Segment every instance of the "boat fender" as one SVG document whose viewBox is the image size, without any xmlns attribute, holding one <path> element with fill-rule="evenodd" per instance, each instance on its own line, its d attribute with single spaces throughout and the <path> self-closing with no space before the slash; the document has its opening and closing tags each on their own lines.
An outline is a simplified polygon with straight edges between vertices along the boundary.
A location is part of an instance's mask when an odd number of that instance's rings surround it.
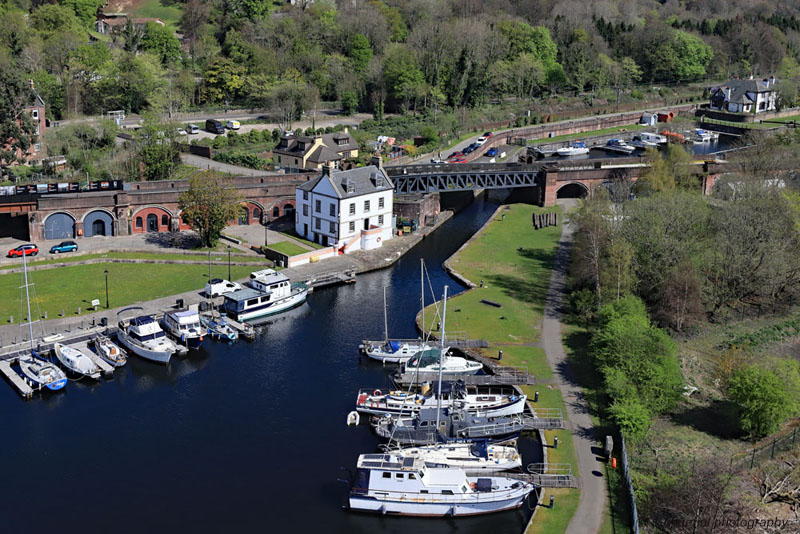
<svg viewBox="0 0 800 534">
<path fill-rule="evenodd" d="M 376 242 L 380 243 L 381 241 L 381 237 L 378 237 L 376 240 Z"/>
<path fill-rule="evenodd" d="M 381 390 L 379 389 L 375 389 L 373 392 L 373 396 L 381 396 L 382 394 Z"/>
</svg>

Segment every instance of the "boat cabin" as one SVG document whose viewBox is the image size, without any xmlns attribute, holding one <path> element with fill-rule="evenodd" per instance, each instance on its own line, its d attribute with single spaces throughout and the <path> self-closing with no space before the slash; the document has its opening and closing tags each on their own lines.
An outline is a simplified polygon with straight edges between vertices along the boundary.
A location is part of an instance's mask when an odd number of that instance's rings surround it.
<svg viewBox="0 0 800 534">
<path fill-rule="evenodd" d="M 200 331 L 201 327 L 199 313 L 193 310 L 184 310 L 182 311 L 170 312 L 165 315 L 164 319 L 166 324 L 175 331 L 188 332 L 193 329 Z"/>
<path fill-rule="evenodd" d="M 370 490 L 403 493 L 415 493 L 437 495 L 446 495 L 465 494 L 474 491 L 491 491 L 491 482 L 489 478 L 479 487 L 472 489 L 469 481 L 463 470 L 443 467 L 442 468 L 426 466 L 422 459 L 383 454 L 361 454 L 358 460 L 356 478 L 353 491 L 365 493 Z"/>
<path fill-rule="evenodd" d="M 247 284 L 253 289 L 263 292 L 273 294 L 272 298 L 273 300 L 289 296 L 291 292 L 291 283 L 288 277 L 282 273 L 277 272 L 271 269 L 263 270 L 251 273 L 250 278 Z"/>
<path fill-rule="evenodd" d="M 135 339 L 143 342 L 159 338 L 165 337 L 165 333 L 154 319 L 150 316 L 142 316 L 134 318 L 130 322 L 130 327 L 128 330 L 128 334 Z"/>
</svg>

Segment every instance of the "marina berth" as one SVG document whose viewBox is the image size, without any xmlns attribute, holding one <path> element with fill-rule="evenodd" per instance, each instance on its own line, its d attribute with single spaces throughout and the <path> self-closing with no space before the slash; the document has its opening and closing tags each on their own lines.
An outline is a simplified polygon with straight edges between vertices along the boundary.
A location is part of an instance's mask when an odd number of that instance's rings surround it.
<svg viewBox="0 0 800 534">
<path fill-rule="evenodd" d="M 285 275 L 270 269 L 259 271 L 251 273 L 251 279 L 246 283 L 249 287 L 229 293 L 224 294 L 224 302 L 223 307 L 226 314 L 237 321 L 242 322 L 286 311 L 300 305 L 305 302 L 308 292 L 308 285 L 301 283 L 291 283 Z"/>
<path fill-rule="evenodd" d="M 95 379 L 99 379 L 101 375 L 101 370 L 88 356 L 76 348 L 64 345 L 60 343 L 55 343 L 54 347 L 54 351 L 58 359 L 64 367 L 76 374 L 89 377 Z"/>
<path fill-rule="evenodd" d="M 146 315 L 126 321 L 119 321 L 117 336 L 121 344 L 139 356 L 158 363 L 168 363 L 172 355 L 178 351 L 177 345 L 168 338 L 157 322 L 152 316 Z"/>
<path fill-rule="evenodd" d="M 416 373 L 420 379 L 438 376 L 441 368 L 441 374 L 446 378 L 456 378 L 465 375 L 472 375 L 477 373 L 483 369 L 483 364 L 460 357 L 452 356 L 448 354 L 449 348 L 430 348 L 419 352 L 405 364 L 402 370 L 403 372 Z"/>
<path fill-rule="evenodd" d="M 236 341 L 239 336 L 238 331 L 230 325 L 224 317 L 216 317 L 204 315 L 200 315 L 200 319 L 201 323 L 207 330 L 210 336 L 220 340 L 227 341 L 231 343 Z"/>
<path fill-rule="evenodd" d="M 207 336 L 207 331 L 201 324 L 199 313 L 195 310 L 182 310 L 180 311 L 172 311 L 165 313 L 162 322 L 164 328 L 167 333 L 177 341 L 189 349 L 199 349 L 206 334 Z"/>
<path fill-rule="evenodd" d="M 349 503 L 350 510 L 413 516 L 468 516 L 502 511 L 519 507 L 534 490 L 535 486 L 526 482 L 499 476 L 469 477 L 463 469 L 456 467 L 427 465 L 421 458 L 403 457 L 392 454 L 361 454 L 358 459 L 356 473 L 350 482 Z"/>
<path fill-rule="evenodd" d="M 525 427 L 521 415 L 494 417 L 477 416 L 461 409 L 446 409 L 426 408 L 411 416 L 385 416 L 377 419 L 374 425 L 375 430 L 379 437 L 404 446 L 417 445 L 429 445 L 455 439 L 484 439 L 497 443 L 517 438 Z"/>
<path fill-rule="evenodd" d="M 514 392 L 504 393 L 498 388 L 467 388 L 463 381 L 442 383 L 441 395 L 426 383 L 418 392 L 402 391 L 389 391 L 384 393 L 379 390 L 361 389 L 357 395 L 356 408 L 358 412 L 376 415 L 411 415 L 425 408 L 437 408 L 441 397 L 441 407 L 461 407 L 473 414 L 492 417 L 518 414 L 523 412 L 527 397 Z"/>
</svg>

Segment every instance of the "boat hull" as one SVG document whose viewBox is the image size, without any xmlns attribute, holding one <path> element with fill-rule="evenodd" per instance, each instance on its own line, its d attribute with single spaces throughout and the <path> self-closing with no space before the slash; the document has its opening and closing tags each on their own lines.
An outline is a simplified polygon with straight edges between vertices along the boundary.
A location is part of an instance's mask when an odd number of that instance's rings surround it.
<svg viewBox="0 0 800 534">
<path fill-rule="evenodd" d="M 35 362 L 29 363 L 25 361 L 20 361 L 19 365 L 23 375 L 29 379 L 32 383 L 36 384 L 40 387 L 45 387 L 51 390 L 56 391 L 64 388 L 67 382 L 67 378 L 64 373 L 51 364 L 47 364 L 57 370 L 56 374 L 60 374 L 61 375 L 46 381 L 36 374 L 32 369 L 33 366 L 44 365 L 46 362 Z"/>
<path fill-rule="evenodd" d="M 243 322 L 265 317 L 286 311 L 301 305 L 305 302 L 308 292 L 308 288 L 293 293 L 289 296 L 271 303 L 263 307 L 259 307 L 235 313 L 228 312 L 237 322 Z"/>
<path fill-rule="evenodd" d="M 397 364 L 407 363 L 416 353 L 429 347 L 427 344 L 418 344 L 416 345 L 406 344 L 394 352 L 388 352 L 379 344 L 375 345 L 371 344 L 367 344 L 362 350 L 369 358 L 386 363 L 399 363 Z"/>
<path fill-rule="evenodd" d="M 572 148 L 568 149 L 558 149 L 556 152 L 557 155 L 563 157 L 573 156 L 580 155 L 585 155 L 589 153 L 589 148 L 577 148 L 575 149 Z"/>
<path fill-rule="evenodd" d="M 500 512 L 517 508 L 524 502 L 529 492 L 524 492 L 506 498 L 495 500 L 481 500 L 479 496 L 471 501 L 466 499 L 460 502 L 424 503 L 411 501 L 412 497 L 406 499 L 388 500 L 379 500 L 373 497 L 351 495 L 349 499 L 350 509 L 359 511 L 385 514 L 430 517 L 452 517 L 477 515 Z"/>
<path fill-rule="evenodd" d="M 55 351 L 57 358 L 66 369 L 77 375 L 86 376 L 95 379 L 99 379 L 101 375 L 100 369 L 92 362 L 90 358 L 77 349 L 66 347 L 56 344 Z"/>
<path fill-rule="evenodd" d="M 131 341 L 127 335 L 122 330 L 117 333 L 118 341 L 135 354 L 145 359 L 159 363 L 168 364 L 173 353 L 172 352 L 152 350 Z"/>
</svg>

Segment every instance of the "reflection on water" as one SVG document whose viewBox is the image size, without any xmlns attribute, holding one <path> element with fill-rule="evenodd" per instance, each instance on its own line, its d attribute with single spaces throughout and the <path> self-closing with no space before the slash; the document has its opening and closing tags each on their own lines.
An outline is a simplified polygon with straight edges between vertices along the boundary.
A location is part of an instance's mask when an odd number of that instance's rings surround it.
<svg viewBox="0 0 800 534">
<path fill-rule="evenodd" d="M 9 386 L 0 386 L 0 416 L 3 427 L 3 482 L 0 486 L 0 501 L 3 505 L 3 532 L 38 532 L 55 528 L 65 533 L 93 531 L 129 533 L 258 531 L 262 532 L 399 533 L 403 534 L 521 532 L 530 514 L 528 508 L 475 518 L 443 519 L 413 519 L 365 515 L 341 511 L 346 495 L 341 468 L 354 468 L 358 454 L 377 450 L 379 441 L 365 420 L 358 428 L 345 426 L 346 415 L 353 407 L 359 387 L 388 387 L 391 368 L 358 357 L 357 347 L 362 338 L 383 337 L 382 288 L 388 284 L 389 328 L 392 337 L 417 337 L 413 321 L 419 309 L 419 257 L 426 258 L 434 294 L 439 298 L 446 283 L 453 295 L 463 290 L 439 267 L 493 212 L 497 204 L 478 200 L 388 269 L 360 276 L 356 284 L 312 292 L 306 305 L 266 321 L 252 343 L 243 340 L 231 345 L 207 339 L 200 350 L 162 366 L 131 356 L 128 365 L 97 384 L 70 382 L 65 390 L 25 402 Z M 541 461 L 534 447 L 522 442 L 525 463 Z"/>
</svg>

